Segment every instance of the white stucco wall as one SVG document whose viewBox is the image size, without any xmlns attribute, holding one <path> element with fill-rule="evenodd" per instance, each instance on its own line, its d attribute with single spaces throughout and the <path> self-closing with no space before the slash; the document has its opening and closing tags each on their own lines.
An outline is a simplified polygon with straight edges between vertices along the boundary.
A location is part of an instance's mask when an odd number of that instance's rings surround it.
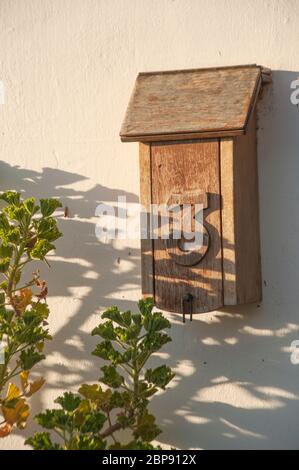
<svg viewBox="0 0 299 470">
<path fill-rule="evenodd" d="M 299 4 L 298 0 L 0 0 L 0 75 L 5 91 L 5 103 L 0 105 L 0 189 L 13 188 L 24 190 L 27 195 L 58 196 L 70 211 L 70 218 L 60 220 L 64 238 L 58 244 L 57 254 L 51 258 L 52 270 L 43 269 L 43 275 L 49 280 L 51 315 L 50 324 L 54 339 L 47 348 L 48 359 L 38 367 L 37 373 L 46 375 L 47 384 L 33 403 L 33 413 L 51 405 L 58 392 L 65 388 L 76 390 L 78 383 L 98 379 L 100 362 L 88 355 L 95 343 L 88 335 L 97 320 L 95 312 L 115 302 L 122 308 L 132 308 L 140 295 L 139 243 L 119 242 L 102 246 L 95 238 L 93 216 L 97 202 L 115 200 L 118 194 L 126 195 L 129 201 L 139 201 L 138 144 L 121 144 L 118 135 L 121 123 L 136 75 L 140 71 L 256 63 L 273 69 L 273 84 L 265 93 L 259 108 L 258 145 L 263 278 L 265 282 L 262 305 L 245 306 L 199 316 L 191 323 L 182 324 L 179 317 L 171 314 L 173 343 L 165 349 L 163 359 L 177 371 L 177 377 L 172 389 L 154 400 L 152 407 L 164 429 L 160 442 L 183 448 L 299 448 L 299 367 L 290 363 L 290 343 L 299 337 L 299 264 L 298 239 L 299 109 L 290 103 L 290 84 L 299 74 L 298 52 Z M 30 424 L 27 430 L 0 441 L 0 448 L 23 448 L 23 436 L 32 433 L 34 425 Z"/>
</svg>

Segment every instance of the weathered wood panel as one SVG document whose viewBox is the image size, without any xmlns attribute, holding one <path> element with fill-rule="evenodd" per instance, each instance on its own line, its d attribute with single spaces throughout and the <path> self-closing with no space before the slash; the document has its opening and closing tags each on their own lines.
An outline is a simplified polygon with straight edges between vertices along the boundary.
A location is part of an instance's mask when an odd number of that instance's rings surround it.
<svg viewBox="0 0 299 470">
<path fill-rule="evenodd" d="M 208 139 L 230 136 L 228 137 L 235 136 L 244 135 L 247 131 L 244 129 L 239 129 L 235 130 L 231 130 L 227 131 L 223 130 L 219 131 L 205 131 L 201 132 L 181 133 L 165 134 L 157 136 L 155 135 L 146 135 L 140 136 L 137 140 L 135 136 L 122 138 L 120 139 L 124 142 L 134 142 L 138 141 L 151 143 L 152 142 L 158 142 L 181 141 L 190 140 Z"/>
<path fill-rule="evenodd" d="M 138 75 L 135 86 L 120 133 L 122 141 L 160 141 L 164 138 L 171 139 L 175 135 L 177 139 L 185 139 L 195 134 L 193 138 L 197 138 L 200 134 L 207 133 L 206 137 L 214 133 L 232 135 L 244 132 L 252 105 L 261 84 L 261 67 L 255 65 L 247 66 L 215 68 L 179 71 L 144 73 Z"/>
<path fill-rule="evenodd" d="M 236 266 L 237 296 L 237 303 L 245 303 L 261 301 L 262 292 L 260 250 L 259 209 L 258 194 L 257 146 L 256 125 L 256 115 L 254 112 L 248 126 L 248 133 L 241 138 L 234 138 L 233 160 L 234 162 L 234 197 L 235 219 Z"/>
<path fill-rule="evenodd" d="M 145 144 L 141 143 L 139 146 L 140 179 L 140 202 L 144 209 L 147 218 L 146 233 L 141 235 L 147 238 L 141 238 L 141 265 L 142 287 L 142 293 L 145 297 L 154 295 L 154 288 L 153 243 L 150 237 L 150 228 L 149 219 L 151 200 L 151 149 L 150 144 Z"/>
<path fill-rule="evenodd" d="M 181 302 L 184 295 L 190 293 L 194 296 L 193 311 L 196 313 L 214 310 L 223 306 L 222 277 L 221 228 L 220 214 L 219 159 L 219 144 L 218 140 L 169 144 L 152 144 L 151 150 L 152 164 L 152 202 L 156 204 L 167 203 L 172 193 L 181 193 L 185 191 L 201 191 L 207 194 L 208 207 L 204 212 L 204 221 L 210 237 L 210 243 L 208 251 L 202 260 L 194 266 L 185 266 L 177 264 L 167 251 L 167 241 L 162 239 L 154 240 L 155 301 L 157 306 L 170 311 L 181 312 Z"/>
<path fill-rule="evenodd" d="M 233 139 L 221 139 L 220 144 L 220 179 L 221 193 L 222 239 L 223 273 L 223 287 L 224 305 L 235 305 L 237 301 L 236 264 L 236 250 L 235 231 L 234 190 L 234 172 Z"/>
<path fill-rule="evenodd" d="M 222 236 L 223 258 L 223 279 L 224 305 L 232 305 L 260 301 L 262 292 L 261 283 L 260 243 L 259 220 L 258 189 L 257 156 L 256 133 L 256 118 L 254 112 L 248 125 L 248 133 L 241 138 L 227 139 L 221 140 L 221 183 L 222 205 Z"/>
</svg>

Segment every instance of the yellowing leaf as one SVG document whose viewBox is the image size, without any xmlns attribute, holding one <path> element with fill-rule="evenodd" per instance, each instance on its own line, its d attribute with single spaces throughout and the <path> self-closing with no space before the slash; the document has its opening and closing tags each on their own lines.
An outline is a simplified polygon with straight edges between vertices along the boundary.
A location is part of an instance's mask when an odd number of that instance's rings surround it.
<svg viewBox="0 0 299 470">
<path fill-rule="evenodd" d="M 22 428 L 26 425 L 26 421 L 29 415 L 29 411 L 30 409 L 28 405 L 24 399 L 20 399 L 17 403 L 14 408 L 11 408 L 3 406 L 1 408 L 3 416 L 7 423 L 11 424 L 9 425 L 17 424 L 18 427 Z"/>
<path fill-rule="evenodd" d="M 87 413 L 91 412 L 90 411 L 90 405 L 88 399 L 84 400 L 83 400 L 75 411 L 74 414 L 75 423 L 77 426 L 81 426 L 86 418 Z"/>
<path fill-rule="evenodd" d="M 36 344 L 37 349 L 40 353 L 43 352 L 44 348 L 44 343 L 42 342 L 40 342 Z"/>
<path fill-rule="evenodd" d="M 35 393 L 44 385 L 45 381 L 45 379 L 44 378 L 40 378 L 29 385 L 29 390 L 26 394 L 26 396 L 30 397 L 31 396 Z"/>
<path fill-rule="evenodd" d="M 79 393 L 85 397 L 86 398 L 92 400 L 96 400 L 100 399 L 102 395 L 102 391 L 100 386 L 96 384 L 91 385 L 87 384 L 83 384 L 79 389 Z"/>
<path fill-rule="evenodd" d="M 18 415 L 17 423 L 17 427 L 20 429 L 24 429 L 27 423 L 27 420 L 30 414 L 30 408 L 28 404 L 26 403 L 24 403 L 22 407 L 20 407 Z"/>
<path fill-rule="evenodd" d="M 22 288 L 24 289 L 21 289 L 19 294 L 14 296 L 13 299 L 12 303 L 14 308 L 19 312 L 23 312 L 26 308 L 27 306 L 31 304 L 32 300 L 32 296 L 33 294 L 31 289 L 27 288 Z"/>
<path fill-rule="evenodd" d="M 80 412 L 86 415 L 89 411 L 90 413 L 90 404 L 88 400 L 82 400 L 76 411 Z"/>
<path fill-rule="evenodd" d="M 29 371 L 23 371 L 19 374 L 20 378 L 21 384 L 23 392 L 25 393 L 27 388 L 28 388 L 28 385 Z"/>
<path fill-rule="evenodd" d="M 32 396 L 35 393 L 42 387 L 45 382 L 45 378 L 41 378 L 35 381 L 30 383 L 28 380 L 29 376 L 29 371 L 22 371 L 20 374 L 20 378 L 22 386 L 23 393 L 28 397 Z"/>
<path fill-rule="evenodd" d="M 0 438 L 3 438 L 7 436 L 11 433 L 12 429 L 12 425 L 6 422 L 3 426 L 0 427 Z"/>
<path fill-rule="evenodd" d="M 21 391 L 20 390 L 15 384 L 11 383 L 10 383 L 8 387 L 8 390 L 6 396 L 5 401 L 10 401 L 17 398 L 21 395 Z"/>
</svg>

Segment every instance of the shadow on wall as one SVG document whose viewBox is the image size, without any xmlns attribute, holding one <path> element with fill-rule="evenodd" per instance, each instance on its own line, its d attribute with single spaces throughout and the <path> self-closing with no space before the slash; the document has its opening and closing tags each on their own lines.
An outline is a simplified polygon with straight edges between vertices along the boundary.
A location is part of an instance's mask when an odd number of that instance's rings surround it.
<svg viewBox="0 0 299 470">
<path fill-rule="evenodd" d="M 259 305 L 246 305 L 224 309 L 220 312 L 197 316 L 197 322 L 181 324 L 175 315 L 170 315 L 175 324 L 172 330 L 173 340 L 168 350 L 168 361 L 177 372 L 176 386 L 154 402 L 154 410 L 164 421 L 163 442 L 183 448 L 225 449 L 244 448 L 298 448 L 299 366 L 292 365 L 290 358 L 290 345 L 293 340 L 299 339 L 298 309 L 299 301 L 299 253 L 298 249 L 299 223 L 298 211 L 299 191 L 298 179 L 299 171 L 299 108 L 290 102 L 291 82 L 299 78 L 299 72 L 273 71 L 273 85 L 264 88 L 264 98 L 259 102 L 258 143 L 260 210 L 263 280 L 263 302 Z"/>
<path fill-rule="evenodd" d="M 37 375 L 43 375 L 47 380 L 46 387 L 30 401 L 33 407 L 32 416 L 46 406 L 53 406 L 53 400 L 61 390 L 77 390 L 80 383 L 88 381 L 96 381 L 100 374 L 100 363 L 92 358 L 91 353 L 97 341 L 90 336 L 90 332 L 99 321 L 100 317 L 94 314 L 113 304 L 118 304 L 121 309 L 133 308 L 136 303 L 123 298 L 130 297 L 130 290 L 138 289 L 140 284 L 139 250 L 122 246 L 113 241 L 106 244 L 100 243 L 95 236 L 96 219 L 94 216 L 96 207 L 100 202 L 117 201 L 118 196 L 126 196 L 127 202 L 139 202 L 136 195 L 106 188 L 97 184 L 89 190 L 82 192 L 70 187 L 87 179 L 80 175 L 56 169 L 44 168 L 42 173 L 13 166 L 0 161 L 0 190 L 15 189 L 23 192 L 24 197 L 34 196 L 37 200 L 41 197 L 57 197 L 68 210 L 68 217 L 59 216 L 59 227 L 64 237 L 56 242 L 56 255 L 47 257 L 52 269 L 38 263 L 42 278 L 46 279 L 49 286 L 50 318 L 50 331 L 54 338 L 46 347 L 47 360 L 42 362 L 35 370 Z M 25 433 L 30 435 L 36 427 L 31 421 Z M 28 277 L 35 268 L 31 264 Z M 108 296 L 116 294 L 117 298 Z"/>
<path fill-rule="evenodd" d="M 259 106 L 258 150 L 260 182 L 260 209 L 264 298 L 262 305 L 241 306 L 196 316 L 192 323 L 182 324 L 178 315 L 168 314 L 173 324 L 172 331 L 173 342 L 156 358 L 155 363 L 166 362 L 177 371 L 177 376 L 171 389 L 153 401 L 152 408 L 163 428 L 162 443 L 181 448 L 298 448 L 298 428 L 299 368 L 291 364 L 289 347 L 292 341 L 299 338 L 298 312 L 299 298 L 299 257 L 297 243 L 299 232 L 298 201 L 299 147 L 299 109 L 290 102 L 290 83 L 298 77 L 299 73 L 277 71 L 273 73 L 273 85 L 264 90 L 265 95 Z M 60 225 L 65 237 L 58 243 L 57 255 L 51 262 L 54 272 L 43 272 L 50 285 L 50 295 L 59 298 L 59 311 L 68 310 L 68 303 L 78 301 L 79 306 L 71 316 L 60 321 L 56 318 L 57 331 L 47 349 L 50 358 L 40 366 L 40 374 L 46 370 L 47 385 L 42 394 L 35 398 L 33 414 L 46 405 L 51 406 L 59 388 L 76 390 L 79 383 L 96 380 L 99 374 L 100 361 L 89 356 L 94 344 L 90 336 L 94 318 L 93 313 L 115 302 L 123 309 L 135 309 L 135 301 L 122 299 L 124 291 L 126 295 L 140 286 L 139 249 L 117 248 L 113 244 L 103 245 L 95 239 L 93 217 L 97 202 L 116 200 L 120 192 L 98 185 L 83 193 L 70 187 L 86 178 L 76 174 L 45 168 L 42 173 L 14 167 L 0 163 L 0 181 L 1 189 L 13 187 L 25 191 L 26 195 L 59 197 L 65 206 L 70 207 L 70 218 L 61 218 Z M 137 202 L 136 194 L 125 194 L 129 202 Z M 119 271 L 119 259 L 125 260 L 127 269 Z M 35 426 L 31 423 L 26 434 L 31 434 Z M 55 318 L 55 309 L 52 308 L 51 318 Z"/>
</svg>

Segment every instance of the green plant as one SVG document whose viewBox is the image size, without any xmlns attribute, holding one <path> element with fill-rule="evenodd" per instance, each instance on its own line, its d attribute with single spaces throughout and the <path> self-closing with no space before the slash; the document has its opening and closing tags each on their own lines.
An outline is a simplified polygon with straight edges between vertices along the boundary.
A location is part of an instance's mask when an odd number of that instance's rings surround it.
<svg viewBox="0 0 299 470">
<path fill-rule="evenodd" d="M 25 442 L 37 450 L 56 449 L 64 450 L 89 449 L 152 449 L 151 441 L 157 437 L 160 432 L 154 417 L 148 410 L 149 399 L 160 389 L 164 390 L 174 376 L 170 368 L 164 365 L 154 368 L 145 368 L 149 358 L 172 339 L 163 330 L 170 327 L 169 321 L 159 312 L 153 312 L 153 299 L 145 299 L 138 302 L 139 312 L 135 314 L 128 311 L 121 313 L 115 305 L 103 313 L 101 318 L 105 320 L 92 331 L 93 336 L 100 336 L 102 340 L 93 351 L 94 355 L 110 363 L 101 367 L 102 375 L 98 380 L 103 384 L 82 385 L 76 394 L 68 392 L 54 400 L 61 408 L 48 410 L 36 416 L 36 420 L 47 432 L 36 433 Z M 122 445 L 114 434 L 121 429 L 129 429 L 131 437 L 128 443 Z M 57 443 L 52 441 L 55 435 L 60 438 Z"/>
<path fill-rule="evenodd" d="M 23 281 L 24 268 L 29 263 L 37 260 L 46 261 L 46 255 L 55 247 L 52 242 L 61 236 L 55 219 L 51 215 L 62 204 L 54 199 L 41 199 L 39 206 L 33 198 L 22 200 L 20 193 L 13 191 L 8 191 L 1 194 L 0 199 L 7 204 L 0 212 L 0 275 L 2 279 L 0 286 L 0 341 L 4 352 L 0 365 L 0 411 L 2 415 L 0 419 L 0 437 L 5 437 L 12 431 L 14 424 L 23 429 L 29 415 L 29 406 L 26 399 L 40 389 L 44 382 L 43 377 L 31 383 L 29 379 L 29 371 L 45 357 L 43 353 L 44 342 L 51 338 L 46 327 L 49 310 L 46 303 L 47 287 L 46 282 L 41 280 L 38 272 L 33 273 L 29 280 Z M 19 375 L 20 387 L 10 381 Z"/>
</svg>

